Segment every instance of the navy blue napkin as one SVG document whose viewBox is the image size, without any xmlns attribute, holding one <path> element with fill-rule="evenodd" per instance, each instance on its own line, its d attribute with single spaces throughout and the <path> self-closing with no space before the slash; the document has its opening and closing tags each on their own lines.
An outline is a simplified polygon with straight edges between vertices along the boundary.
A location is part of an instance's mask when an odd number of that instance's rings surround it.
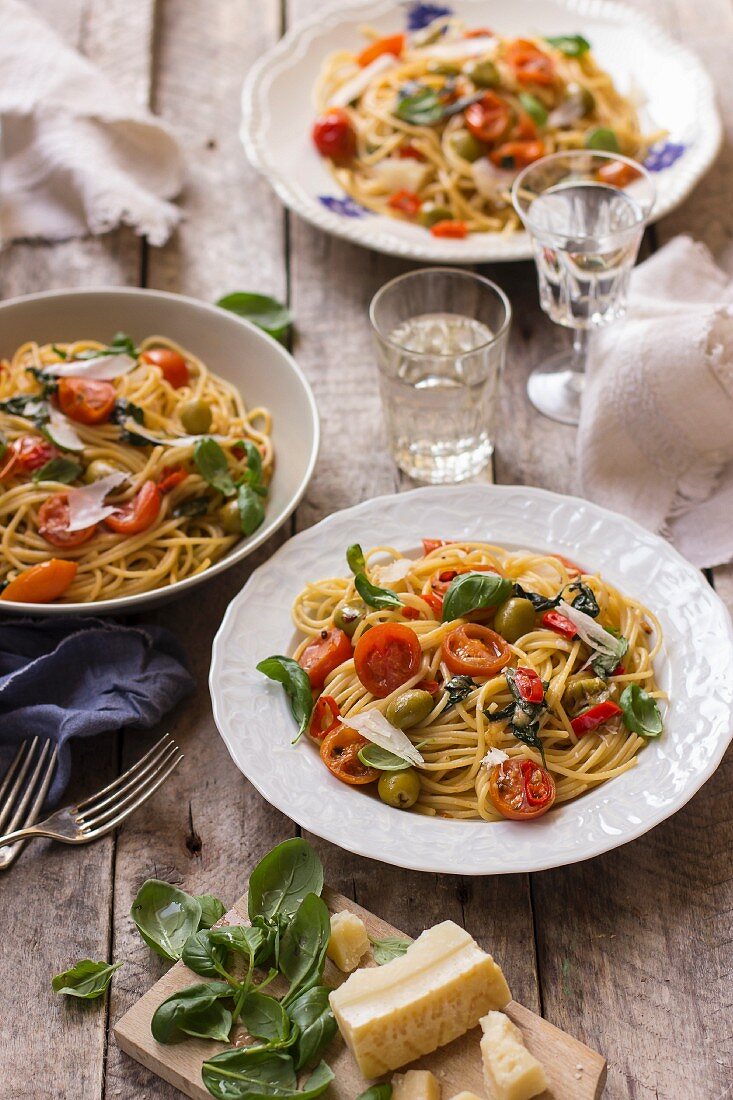
<svg viewBox="0 0 733 1100">
<path fill-rule="evenodd" d="M 0 622 L 0 775 L 6 770 L 21 740 L 36 735 L 54 740 L 60 745 L 59 762 L 47 800 L 51 805 L 58 800 L 68 783 L 70 767 L 69 738 L 114 732 L 129 726 L 148 728 L 156 724 L 168 710 L 195 686 L 181 646 L 169 631 L 152 626 L 126 626 L 93 618 L 65 618 Z"/>
</svg>

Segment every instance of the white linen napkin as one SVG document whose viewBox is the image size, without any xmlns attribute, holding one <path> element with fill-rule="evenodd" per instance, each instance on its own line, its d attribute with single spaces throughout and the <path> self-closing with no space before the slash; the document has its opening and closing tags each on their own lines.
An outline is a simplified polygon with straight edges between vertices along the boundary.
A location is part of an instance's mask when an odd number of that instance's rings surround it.
<svg viewBox="0 0 733 1100">
<path fill-rule="evenodd" d="M 183 159 L 176 139 L 166 125 L 138 106 L 90 61 L 66 45 L 56 32 L 21 0 L 0 0 L 0 245 L 19 238 L 58 240 L 86 234 L 101 234 L 124 222 L 155 245 L 163 244 L 181 217 L 179 209 L 167 200 L 179 193 L 183 179 Z"/>
<path fill-rule="evenodd" d="M 627 318 L 596 333 L 591 343 L 577 444 L 581 490 L 586 497 L 629 516 L 669 538 L 685 557 L 701 568 L 725 563 L 733 559 L 733 282 L 716 265 L 706 246 L 680 235 L 632 272 Z"/>
</svg>

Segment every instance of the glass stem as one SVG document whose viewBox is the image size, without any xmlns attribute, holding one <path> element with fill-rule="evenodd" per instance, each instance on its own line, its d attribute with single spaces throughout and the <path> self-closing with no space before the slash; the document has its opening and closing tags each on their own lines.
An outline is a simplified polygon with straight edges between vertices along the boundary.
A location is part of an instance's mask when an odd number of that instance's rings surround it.
<svg viewBox="0 0 733 1100">
<path fill-rule="evenodd" d="M 579 374 L 584 374 L 589 344 L 590 330 L 578 328 L 573 330 L 573 365 L 572 369 Z"/>
</svg>

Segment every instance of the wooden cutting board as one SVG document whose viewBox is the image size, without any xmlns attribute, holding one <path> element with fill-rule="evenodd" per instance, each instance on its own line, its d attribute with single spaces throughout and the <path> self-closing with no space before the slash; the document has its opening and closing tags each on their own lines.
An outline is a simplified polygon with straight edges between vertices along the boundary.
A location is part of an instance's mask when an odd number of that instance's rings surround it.
<svg viewBox="0 0 733 1100">
<path fill-rule="evenodd" d="M 214 1041 L 193 1039 L 174 1045 L 159 1045 L 151 1036 L 150 1025 L 153 1014 L 163 1000 L 184 987 L 203 980 L 178 962 L 118 1021 L 114 1029 L 116 1041 L 122 1050 L 194 1100 L 212 1100 L 201 1080 L 201 1066 L 206 1059 L 226 1048 Z M 551 1088 L 536 1100 L 599 1100 L 606 1078 L 606 1061 L 602 1056 L 513 1000 L 506 1009 L 507 1014 L 520 1027 L 528 1048 L 544 1065 Z M 448 1045 L 412 1064 L 410 1068 L 430 1069 L 441 1083 L 442 1100 L 448 1100 L 463 1089 L 485 1096 L 479 1045 L 481 1029 L 477 1028 Z M 341 1037 L 337 1035 L 323 1056 L 337 1076 L 325 1095 L 326 1100 L 353 1100 L 368 1087 Z M 323 896 L 332 914 L 344 909 L 355 913 L 363 920 L 372 939 L 381 939 L 390 936 L 408 937 L 350 900 L 325 888 Z M 245 894 L 222 920 L 221 924 L 247 923 L 247 898 Z M 335 987 L 347 978 L 327 959 L 323 983 Z M 274 993 L 284 992 L 274 982 Z M 368 957 L 364 965 L 376 965 Z"/>
</svg>

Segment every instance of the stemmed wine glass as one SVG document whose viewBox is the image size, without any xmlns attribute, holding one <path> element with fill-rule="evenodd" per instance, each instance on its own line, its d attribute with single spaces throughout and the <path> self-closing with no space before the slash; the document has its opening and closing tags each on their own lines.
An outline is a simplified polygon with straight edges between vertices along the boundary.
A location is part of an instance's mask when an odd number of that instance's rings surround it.
<svg viewBox="0 0 733 1100">
<path fill-rule="evenodd" d="M 593 328 L 612 323 L 625 313 L 629 279 L 655 198 L 655 186 L 643 166 L 621 155 L 587 150 L 554 153 L 528 166 L 519 174 L 512 187 L 512 201 L 531 238 L 537 270 L 541 307 L 554 322 L 573 330 L 572 349 L 549 358 L 531 373 L 526 390 L 533 405 L 547 417 L 568 424 L 578 424 L 589 333 Z"/>
</svg>

